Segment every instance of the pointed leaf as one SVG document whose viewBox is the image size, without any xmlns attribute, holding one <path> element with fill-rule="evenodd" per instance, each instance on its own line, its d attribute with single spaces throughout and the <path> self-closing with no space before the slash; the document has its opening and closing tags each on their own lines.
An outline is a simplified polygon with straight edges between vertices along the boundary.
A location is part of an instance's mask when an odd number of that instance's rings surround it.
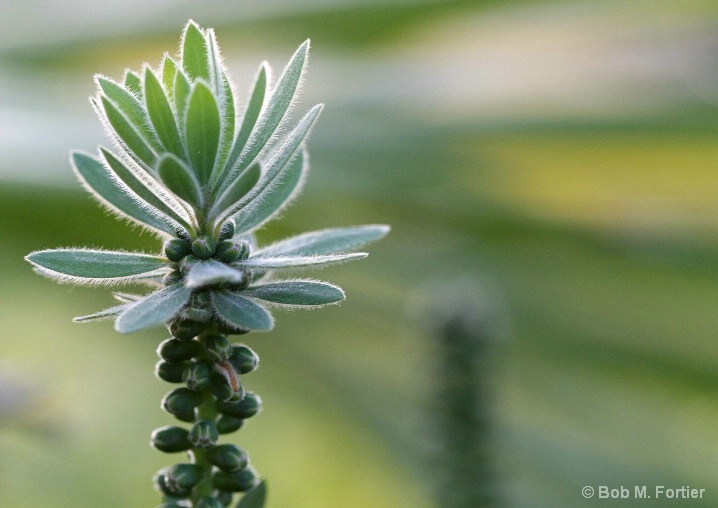
<svg viewBox="0 0 718 508">
<path fill-rule="evenodd" d="M 198 209 L 201 209 L 203 200 L 201 186 L 194 173 L 179 159 L 171 154 L 166 154 L 161 159 L 158 166 L 158 175 L 167 188 L 180 198 L 189 203 Z"/>
<path fill-rule="evenodd" d="M 140 300 L 145 296 L 142 295 L 129 293 L 119 292 L 113 292 L 112 295 L 115 299 L 123 303 L 133 303 Z"/>
<path fill-rule="evenodd" d="M 340 263 L 352 260 L 364 258 L 369 254 L 366 253 L 348 253 L 341 254 L 318 256 L 279 256 L 253 257 L 246 260 L 235 262 L 233 266 L 245 268 L 255 268 L 263 270 L 273 269 L 290 268 L 317 266 Z"/>
<path fill-rule="evenodd" d="M 111 319 L 126 310 L 130 305 L 126 303 L 125 304 L 114 306 L 104 310 L 88 315 L 76 317 L 73 320 L 73 322 L 78 323 L 82 323 L 98 321 Z"/>
<path fill-rule="evenodd" d="M 247 168 L 226 190 L 217 200 L 208 214 L 209 217 L 217 217 L 217 222 L 222 222 L 228 217 L 238 211 L 241 199 L 247 195 L 252 190 L 259 180 L 261 173 L 261 166 L 257 163 Z"/>
<path fill-rule="evenodd" d="M 188 154 L 193 168 L 201 184 L 205 184 L 209 180 L 217 154 L 220 134 L 220 116 L 216 101 L 211 91 L 203 81 L 197 81 L 190 97 L 187 111 L 185 136 L 187 143 Z"/>
<path fill-rule="evenodd" d="M 273 328 L 274 323 L 270 312 L 260 305 L 235 293 L 228 291 L 212 291 L 211 293 L 213 306 L 220 318 L 230 324 L 237 327 L 253 330 L 269 330 Z"/>
<path fill-rule="evenodd" d="M 209 83 L 210 77 L 207 42 L 204 35 L 198 26 L 191 20 L 186 26 L 181 43 L 182 49 L 182 65 L 192 80 L 203 79 Z"/>
<path fill-rule="evenodd" d="M 221 97 L 224 91 L 225 78 L 223 69 L 221 53 L 217 42 L 215 33 L 213 29 L 210 28 L 206 30 L 206 36 L 207 58 L 209 70 L 208 81 L 213 92 L 217 97 Z"/>
<path fill-rule="evenodd" d="M 252 287 L 244 291 L 244 295 L 278 304 L 292 306 L 320 306 L 335 303 L 345 299 L 345 295 L 340 287 L 325 282 L 309 280 L 293 280 L 272 282 Z"/>
<path fill-rule="evenodd" d="M 155 150 L 161 148 L 155 138 L 145 110 L 139 99 L 125 88 L 111 80 L 98 75 L 96 78 L 98 85 L 107 98 L 109 98 L 147 143 Z"/>
<path fill-rule="evenodd" d="M 351 250 L 362 246 L 370 242 L 375 241 L 383 237 L 390 231 L 390 227 L 385 225 L 366 225 L 352 227 L 327 229 L 307 233 L 292 237 L 270 245 L 256 252 L 254 256 L 275 256 L 296 255 L 305 256 L 329 254 Z"/>
<path fill-rule="evenodd" d="M 93 195 L 100 202 L 114 212 L 146 227 L 173 235 L 176 234 L 176 223 L 168 217 L 159 214 L 157 210 L 151 207 L 127 187 L 111 176 L 103 164 L 90 155 L 74 151 L 71 155 L 72 167 L 82 183 Z"/>
<path fill-rule="evenodd" d="M 127 70 L 125 74 L 124 84 L 126 88 L 139 97 L 143 96 L 142 95 L 142 81 L 139 75 L 133 72 L 134 71 Z"/>
<path fill-rule="evenodd" d="M 232 88 L 226 74 L 223 74 L 223 86 L 221 94 L 220 108 L 221 122 L 222 126 L 218 151 L 218 157 L 215 163 L 209 185 L 213 187 L 214 177 L 224 167 L 229 156 L 233 141 L 235 128 L 235 115 L 234 96 Z"/>
<path fill-rule="evenodd" d="M 249 491 L 245 493 L 235 508 L 264 508 L 266 500 L 267 494 L 266 482 L 262 480 L 259 484 Z"/>
<path fill-rule="evenodd" d="M 165 91 L 166 91 L 168 99 L 171 103 L 174 99 L 175 80 L 178 72 L 178 66 L 174 60 L 167 54 L 165 54 L 162 64 L 162 83 Z"/>
<path fill-rule="evenodd" d="M 143 299 L 131 305 L 120 315 L 115 324 L 115 329 L 121 333 L 130 333 L 164 323 L 179 313 L 188 302 L 191 294 L 191 289 L 181 284 L 174 284 L 152 293 Z"/>
<path fill-rule="evenodd" d="M 101 283 L 110 284 L 130 279 L 134 279 L 160 269 L 166 267 L 166 260 L 159 257 L 136 253 L 83 249 L 57 249 L 51 250 L 35 251 L 24 258 L 35 266 L 41 273 L 58 279 L 76 283 Z"/>
<path fill-rule="evenodd" d="M 172 152 L 180 157 L 184 157 L 184 151 L 174 114 L 171 107 L 164 90 L 157 77 L 149 67 L 145 68 L 144 81 L 145 101 L 150 120 L 159 139 L 162 144 L 167 150 Z"/>
<path fill-rule="evenodd" d="M 188 79 L 182 70 L 179 68 L 175 78 L 174 89 L 174 93 L 175 109 L 178 115 L 178 121 L 179 125 L 184 125 L 187 109 L 188 100 L 191 90 L 191 85 Z"/>
<path fill-rule="evenodd" d="M 227 265 L 212 259 L 202 260 L 193 265 L 187 277 L 185 282 L 188 287 L 195 289 L 211 286 L 224 283 L 230 284 L 242 282 L 245 277 L 241 272 Z"/>
<path fill-rule="evenodd" d="M 126 149 L 140 161 L 144 162 L 148 166 L 153 166 L 157 160 L 157 156 L 155 152 L 149 144 L 112 101 L 105 96 L 101 96 L 102 107 L 104 115 L 119 141 Z"/>
</svg>

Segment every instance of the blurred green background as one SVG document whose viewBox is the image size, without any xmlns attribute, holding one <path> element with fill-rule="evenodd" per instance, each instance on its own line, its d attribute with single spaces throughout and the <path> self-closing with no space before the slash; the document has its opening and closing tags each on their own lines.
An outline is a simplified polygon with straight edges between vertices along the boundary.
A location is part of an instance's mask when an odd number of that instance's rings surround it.
<svg viewBox="0 0 718 508">
<path fill-rule="evenodd" d="M 345 304 L 312 313 L 279 313 L 276 331 L 245 338 L 263 359 L 261 369 L 244 380 L 248 388 L 262 394 L 266 409 L 235 436 L 271 487 L 270 508 L 426 508 L 433 506 L 431 445 L 432 339 L 412 318 L 411 303 L 418 291 L 438 302 L 447 296 L 429 282 L 457 277 L 477 279 L 506 324 L 494 364 L 495 470 L 506 507 L 604 506 L 715 506 L 718 501 L 718 114 L 718 8 L 714 1 L 588 1 L 348 0 L 178 1 L 3 0 L 0 8 L 0 300 L 0 504 L 3 508 L 78 507 L 126 508 L 159 504 L 149 479 L 156 470 L 177 460 L 148 448 L 149 431 L 172 421 L 158 406 L 169 386 L 153 378 L 154 351 L 164 331 L 118 336 L 108 323 L 73 325 L 69 319 L 111 305 L 108 290 L 60 286 L 35 275 L 21 257 L 34 249 L 64 246 L 158 249 L 156 241 L 106 216 L 77 185 L 69 167 L 67 151 L 108 143 L 85 98 L 94 93 L 93 72 L 121 78 L 124 68 L 158 63 L 164 51 L 175 51 L 180 30 L 188 18 L 215 28 L 237 90 L 245 92 L 260 61 L 267 58 L 278 74 L 296 47 L 308 36 L 314 41 L 309 71 L 297 115 L 319 101 L 328 104 L 310 142 L 313 170 L 302 199 L 260 234 L 264 241 L 313 229 L 367 223 L 391 223 L 391 236 L 370 247 L 370 258 L 316 274 L 347 289 Z M 705 487 L 705 499 L 673 502 L 584 500 L 583 485 Z"/>
</svg>

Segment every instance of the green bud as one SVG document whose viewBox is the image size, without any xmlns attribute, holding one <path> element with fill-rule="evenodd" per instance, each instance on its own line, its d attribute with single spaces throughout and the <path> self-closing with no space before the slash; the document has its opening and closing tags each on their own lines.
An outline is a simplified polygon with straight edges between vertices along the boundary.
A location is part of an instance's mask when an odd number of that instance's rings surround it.
<svg viewBox="0 0 718 508">
<path fill-rule="evenodd" d="M 224 335 L 208 335 L 203 338 L 203 346 L 208 359 L 213 362 L 219 362 L 227 360 L 232 353 L 232 346 L 231 344 Z"/>
<path fill-rule="evenodd" d="M 232 503 L 233 499 L 233 495 L 231 492 L 223 491 L 216 491 L 215 494 L 216 499 L 220 501 L 221 502 L 223 506 L 228 506 Z"/>
<path fill-rule="evenodd" d="M 194 318 L 200 318 L 203 316 L 196 316 L 183 312 L 180 318 L 173 319 L 170 323 L 169 328 L 170 333 L 176 338 L 180 340 L 189 340 L 200 334 L 205 328 L 205 324 L 201 322 L 201 319 L 191 319 Z"/>
<path fill-rule="evenodd" d="M 244 396 L 244 390 L 231 366 L 227 361 L 220 364 L 215 364 L 214 369 L 210 372 L 209 379 L 209 387 L 213 395 L 220 401 L 228 402 L 241 400 Z M 231 371 L 226 370 L 227 365 Z"/>
<path fill-rule="evenodd" d="M 249 418 L 257 414 L 261 409 L 261 398 L 257 395 L 251 392 L 247 392 L 241 401 L 234 403 L 230 403 L 218 401 L 216 405 L 218 411 L 225 415 L 231 416 L 244 419 Z"/>
<path fill-rule="evenodd" d="M 211 497 L 201 498 L 195 505 L 195 508 L 224 508 L 225 505 L 219 500 L 215 498 Z"/>
<path fill-rule="evenodd" d="M 232 492 L 245 492 L 251 489 L 257 485 L 258 481 L 257 475 L 253 468 L 250 466 L 237 472 L 231 473 L 220 471 L 216 471 L 212 476 L 212 480 L 216 488 L 220 490 Z"/>
<path fill-rule="evenodd" d="M 182 259 L 179 263 L 178 267 L 180 271 L 183 275 L 187 275 L 191 268 L 199 261 L 198 258 L 191 254 Z"/>
<path fill-rule="evenodd" d="M 162 281 L 164 286 L 169 286 L 180 282 L 183 280 L 183 276 L 179 270 L 174 270 L 164 275 Z"/>
<path fill-rule="evenodd" d="M 190 431 L 189 438 L 190 440 L 196 447 L 205 449 L 215 446 L 219 436 L 215 423 L 209 420 L 200 420 L 194 424 Z"/>
<path fill-rule="evenodd" d="M 241 428 L 245 420 L 236 417 L 225 415 L 220 415 L 216 422 L 216 426 L 220 434 L 227 434 L 235 432 Z"/>
<path fill-rule="evenodd" d="M 170 383 L 181 383 L 184 371 L 190 366 L 189 362 L 172 363 L 162 360 L 160 360 L 155 367 L 155 375 L 159 378 Z"/>
<path fill-rule="evenodd" d="M 183 421 L 193 422 L 194 418 L 194 410 L 202 401 L 203 395 L 199 392 L 195 392 L 184 387 L 173 390 L 164 396 L 161 404 L 163 409 L 174 416 Z"/>
<path fill-rule="evenodd" d="M 190 491 L 201 480 L 202 474 L 202 469 L 200 466 L 193 464 L 176 464 L 165 471 L 164 477 L 166 485 L 172 490 L 178 492 Z"/>
<path fill-rule="evenodd" d="M 193 241 L 192 246 L 192 252 L 196 258 L 203 260 L 209 259 L 214 255 L 216 247 L 216 241 L 212 238 L 207 236 L 203 236 L 198 238 Z"/>
<path fill-rule="evenodd" d="M 194 390 L 202 390 L 208 385 L 210 373 L 210 367 L 204 362 L 195 362 L 188 368 L 183 373 L 182 379 L 189 389 Z"/>
<path fill-rule="evenodd" d="M 222 225 L 219 236 L 220 240 L 230 239 L 234 236 L 235 232 L 235 227 L 233 221 L 228 221 Z"/>
<path fill-rule="evenodd" d="M 165 242 L 163 248 L 165 256 L 171 261 L 178 262 L 191 253 L 192 249 L 190 243 L 185 240 L 178 238 L 174 238 Z"/>
<path fill-rule="evenodd" d="M 225 263 L 231 263 L 240 260 L 248 259 L 250 250 L 248 242 L 242 241 L 235 242 L 231 240 L 223 240 L 218 244 L 215 255 L 217 259 Z"/>
<path fill-rule="evenodd" d="M 247 467 L 248 463 L 248 457 L 245 452 L 235 445 L 231 444 L 226 444 L 215 447 L 208 452 L 208 458 L 214 465 L 226 472 L 237 472 Z"/>
<path fill-rule="evenodd" d="M 153 430 L 151 437 L 151 442 L 152 446 L 161 451 L 167 453 L 174 453 L 188 450 L 193 446 L 188 438 L 189 432 L 185 429 L 174 426 L 166 426 Z"/>
<path fill-rule="evenodd" d="M 157 473 L 154 478 L 154 482 L 156 489 L 163 493 L 165 495 L 171 497 L 177 497 L 181 498 L 188 497 L 191 493 L 191 489 L 177 490 L 175 485 L 168 482 L 167 476 L 168 468 L 165 468 Z"/>
<path fill-rule="evenodd" d="M 192 296 L 192 303 L 193 307 L 202 308 L 211 308 L 211 291 L 199 291 Z"/>
<path fill-rule="evenodd" d="M 244 344 L 232 345 L 232 352 L 229 361 L 239 374 L 246 374 L 252 372 L 258 367 L 259 361 L 259 357 L 254 351 Z"/>
<path fill-rule="evenodd" d="M 166 361 L 176 363 L 188 360 L 200 353 L 200 345 L 197 341 L 187 340 L 182 340 L 175 338 L 171 338 L 161 342 L 157 350 L 157 354 Z"/>
</svg>

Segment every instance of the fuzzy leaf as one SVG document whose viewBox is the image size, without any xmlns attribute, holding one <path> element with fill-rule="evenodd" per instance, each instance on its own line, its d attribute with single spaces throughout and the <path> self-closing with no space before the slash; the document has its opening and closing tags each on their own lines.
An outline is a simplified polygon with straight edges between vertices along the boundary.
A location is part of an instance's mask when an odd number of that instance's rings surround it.
<svg viewBox="0 0 718 508">
<path fill-rule="evenodd" d="M 188 302 L 191 294 L 191 289 L 181 284 L 174 284 L 152 293 L 141 300 L 131 305 L 120 315 L 115 324 L 115 329 L 121 333 L 130 333 L 164 323 L 179 313 Z"/>
<path fill-rule="evenodd" d="M 140 161 L 144 162 L 148 166 L 153 166 L 157 159 L 156 153 L 144 138 L 111 100 L 104 96 L 101 96 L 102 108 L 106 118 L 121 144 L 133 155 Z"/>
<path fill-rule="evenodd" d="M 255 286 L 243 291 L 244 295 L 278 304 L 292 306 L 320 306 L 335 303 L 345 299 L 345 295 L 340 287 L 325 282 L 308 280 L 296 280 L 292 281 L 278 281 Z"/>
<path fill-rule="evenodd" d="M 218 152 L 218 157 L 215 163 L 210 181 L 210 186 L 214 185 L 214 176 L 224 167 L 229 156 L 233 141 L 235 128 L 235 116 L 234 95 L 230 84 L 226 74 L 223 74 L 223 87 L 221 93 L 220 109 L 222 128 Z"/>
<path fill-rule="evenodd" d="M 145 101 L 150 120 L 159 139 L 163 146 L 169 151 L 180 157 L 184 157 L 184 151 L 174 114 L 171 107 L 164 90 L 157 77 L 148 66 L 145 70 L 144 81 Z"/>
<path fill-rule="evenodd" d="M 74 151 L 71 156 L 72 166 L 78 177 L 86 188 L 102 203 L 115 212 L 145 226 L 173 235 L 176 233 L 176 226 L 172 225 L 174 221 L 152 208 L 127 187 L 111 176 L 103 164 L 90 155 Z"/>
<path fill-rule="evenodd" d="M 281 212 L 298 194 L 309 168 L 306 158 L 306 153 L 302 152 L 300 155 L 283 168 L 281 172 L 258 193 L 251 200 L 248 204 L 240 203 L 240 212 L 235 215 L 235 228 L 237 232 L 244 232 L 254 230 Z"/>
<path fill-rule="evenodd" d="M 142 95 L 142 81 L 139 75 L 129 70 L 127 70 L 125 74 L 124 84 L 127 89 L 139 97 L 143 96 Z"/>
<path fill-rule="evenodd" d="M 98 75 L 97 80 L 98 85 L 107 98 L 109 98 L 134 128 L 155 151 L 160 148 L 159 144 L 154 138 L 153 132 L 143 106 L 136 96 L 131 93 L 127 89 L 113 81 Z"/>
<path fill-rule="evenodd" d="M 249 299 L 243 297 L 236 293 L 228 291 L 213 291 L 211 293 L 213 306 L 220 318 L 230 324 L 237 327 L 253 330 L 269 330 L 273 328 L 274 323 L 271 313 L 265 308 Z"/>
<path fill-rule="evenodd" d="M 186 26 L 182 39 L 182 65 L 192 80 L 203 79 L 208 82 L 210 81 L 210 70 L 209 66 L 207 42 L 200 28 L 191 20 Z"/>
<path fill-rule="evenodd" d="M 179 68 L 175 78 L 174 89 L 174 94 L 175 108 L 178 115 L 179 125 L 184 125 L 186 114 L 188 100 L 191 90 L 191 85 L 188 79 L 182 70 Z"/>
<path fill-rule="evenodd" d="M 140 300 L 144 297 L 143 295 L 121 292 L 113 292 L 112 295 L 115 299 L 123 303 L 133 303 Z"/>
<path fill-rule="evenodd" d="M 206 30 L 206 38 L 207 58 L 209 70 L 208 83 L 210 83 L 214 94 L 218 97 L 221 97 L 224 91 L 225 78 L 222 63 L 222 59 L 218 43 L 217 44 L 215 33 L 213 29 L 210 28 Z"/>
<path fill-rule="evenodd" d="M 311 232 L 288 238 L 265 247 L 256 252 L 254 256 L 276 256 L 297 255 L 302 256 L 323 255 L 346 251 L 354 249 L 381 238 L 390 231 L 390 227 L 385 225 L 366 225 L 352 227 L 327 229 Z"/>
<path fill-rule="evenodd" d="M 210 217 L 217 217 L 217 221 L 221 222 L 226 218 L 238 211 L 241 199 L 247 195 L 252 190 L 259 180 L 261 173 L 261 168 L 258 163 L 252 165 L 243 172 L 226 190 L 216 201 L 208 215 Z"/>
<path fill-rule="evenodd" d="M 198 80 L 195 84 L 189 99 L 189 104 L 185 121 L 186 125 L 185 129 L 187 146 L 190 161 L 201 184 L 208 182 L 212 171 L 217 153 L 221 128 L 219 111 L 217 103 L 211 91 L 204 82 Z"/>
<path fill-rule="evenodd" d="M 170 102 L 174 100 L 175 81 L 178 71 L 178 67 L 175 61 L 167 54 L 165 54 L 162 64 L 162 83 Z"/>
<path fill-rule="evenodd" d="M 59 279 L 77 283 L 113 283 L 124 280 L 135 279 L 142 275 L 153 272 L 166 266 L 166 261 L 162 258 L 143 254 L 86 249 L 57 249 L 38 251 L 29 254 L 25 259 L 35 266 L 41 273 Z"/>
<path fill-rule="evenodd" d="M 73 322 L 82 323 L 98 321 L 111 319 L 126 310 L 130 305 L 126 303 L 120 305 L 114 306 L 92 314 L 73 318 Z"/>
<path fill-rule="evenodd" d="M 262 481 L 256 486 L 245 493 L 235 508 L 264 508 L 267 495 L 266 481 Z"/>
<path fill-rule="evenodd" d="M 199 209 L 201 209 L 203 200 L 201 186 L 194 173 L 179 159 L 171 154 L 165 154 L 161 159 L 158 166 L 158 175 L 167 188 L 180 198 Z"/>
<path fill-rule="evenodd" d="M 334 264 L 364 258 L 369 254 L 365 253 L 347 253 L 345 254 L 340 254 L 317 256 L 282 256 L 252 257 L 246 260 L 235 262 L 232 266 L 251 268 L 255 268 L 263 270 L 315 266 L 322 266 L 330 264 Z"/>
<path fill-rule="evenodd" d="M 197 289 L 223 283 L 236 283 L 240 282 L 244 279 L 244 275 L 239 271 L 227 265 L 212 259 L 202 260 L 193 265 L 186 278 L 186 285 L 191 288 Z"/>
</svg>

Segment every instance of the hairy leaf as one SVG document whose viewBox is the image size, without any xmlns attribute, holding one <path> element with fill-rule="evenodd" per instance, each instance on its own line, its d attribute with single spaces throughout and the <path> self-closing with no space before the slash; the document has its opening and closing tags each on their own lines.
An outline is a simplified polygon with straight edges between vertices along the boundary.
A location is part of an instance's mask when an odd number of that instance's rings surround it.
<svg viewBox="0 0 718 508">
<path fill-rule="evenodd" d="M 261 481 L 260 483 L 249 491 L 245 493 L 235 508 L 264 508 L 267 495 L 266 481 Z"/>
<path fill-rule="evenodd" d="M 202 260 L 193 265 L 186 278 L 186 285 L 191 288 L 196 289 L 202 288 L 224 283 L 238 283 L 244 280 L 244 275 L 239 271 L 227 265 L 212 259 Z"/>
<path fill-rule="evenodd" d="M 153 149 L 149 144 L 126 117 L 122 113 L 112 101 L 105 96 L 101 96 L 102 107 L 105 117 L 117 136 L 118 140 L 128 152 L 150 167 L 154 165 L 157 159 L 157 155 Z"/>
<path fill-rule="evenodd" d="M 295 280 L 291 281 L 277 281 L 251 287 L 243 292 L 244 295 L 278 304 L 292 306 L 320 306 L 335 303 L 345 299 L 345 294 L 338 286 L 325 282 L 309 280 Z"/>
<path fill-rule="evenodd" d="M 141 98 L 142 94 L 142 81 L 139 75 L 132 71 L 128 70 L 125 73 L 124 84 L 127 89 Z"/>
<path fill-rule="evenodd" d="M 258 163 L 252 165 L 243 172 L 226 190 L 216 201 L 209 213 L 209 217 L 217 217 L 217 222 L 223 222 L 225 219 L 239 210 L 240 201 L 250 192 L 257 183 L 261 174 L 261 168 Z"/>
<path fill-rule="evenodd" d="M 207 183 L 213 169 L 218 147 L 221 127 L 219 110 L 215 99 L 211 91 L 203 81 L 197 81 L 194 85 L 190 98 L 187 112 L 185 133 L 189 158 L 201 184 Z"/>
<path fill-rule="evenodd" d="M 153 149 L 158 151 L 161 147 L 155 138 L 145 110 L 141 102 L 130 92 L 126 88 L 111 80 L 101 76 L 96 77 L 98 85 L 102 91 L 124 115 L 134 128 Z"/>
<path fill-rule="evenodd" d="M 252 257 L 246 260 L 235 262 L 233 266 L 262 269 L 262 270 L 288 268 L 316 266 L 324 266 L 330 264 L 334 264 L 364 258 L 369 254 L 365 253 L 347 253 L 345 254 L 340 254 L 317 256 L 282 256 Z"/>
<path fill-rule="evenodd" d="M 114 306 L 92 314 L 77 317 L 73 318 L 73 322 L 80 323 L 92 322 L 111 319 L 126 310 L 130 305 L 126 303 L 120 305 Z"/>
<path fill-rule="evenodd" d="M 130 333 L 165 323 L 179 313 L 189 301 L 192 290 L 182 284 L 174 284 L 152 293 L 141 300 L 129 306 L 118 318 L 115 324 L 115 329 L 121 333 Z"/>
<path fill-rule="evenodd" d="M 210 70 L 209 66 L 207 42 L 204 35 L 199 27 L 191 20 L 186 26 L 182 39 L 182 65 L 192 80 L 203 79 L 207 82 L 210 82 Z"/>
<path fill-rule="evenodd" d="M 178 64 L 167 54 L 165 54 L 163 60 L 161 67 L 162 69 L 161 77 L 163 86 L 167 94 L 168 100 L 172 103 L 174 99 L 175 80 L 178 72 Z"/>
<path fill-rule="evenodd" d="M 265 308 L 251 300 L 243 297 L 236 293 L 228 291 L 213 291 L 211 292 L 213 306 L 220 318 L 229 324 L 238 327 L 253 330 L 269 330 L 273 328 L 274 323 L 271 313 Z"/>
<path fill-rule="evenodd" d="M 330 254 L 354 249 L 381 238 L 390 231 L 390 227 L 385 225 L 365 225 L 360 226 L 341 228 L 333 228 L 306 233 L 277 242 L 261 249 L 256 252 L 254 256 L 280 256 L 293 255 L 306 256 Z"/>
<path fill-rule="evenodd" d="M 144 77 L 145 102 L 150 120 L 159 139 L 163 146 L 169 151 L 180 157 L 184 157 L 184 150 L 178 129 L 175 117 L 166 95 L 157 77 L 149 67 L 146 67 Z"/>
<path fill-rule="evenodd" d="M 174 89 L 174 94 L 175 108 L 177 112 L 179 123 L 179 125 L 184 125 L 186 114 L 188 100 L 191 90 L 191 85 L 184 72 L 179 68 L 175 78 Z"/>
<path fill-rule="evenodd" d="M 171 154 L 165 154 L 161 159 L 158 166 L 158 175 L 167 188 L 180 198 L 197 208 L 201 208 L 203 200 L 201 186 L 194 173 L 179 159 Z"/>
</svg>

